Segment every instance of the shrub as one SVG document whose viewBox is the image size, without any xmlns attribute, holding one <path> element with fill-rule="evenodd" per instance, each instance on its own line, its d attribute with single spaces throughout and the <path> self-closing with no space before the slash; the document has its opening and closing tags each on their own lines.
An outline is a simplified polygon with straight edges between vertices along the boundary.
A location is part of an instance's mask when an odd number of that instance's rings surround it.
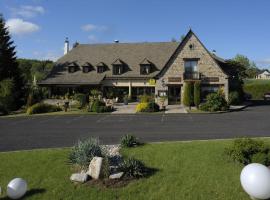
<svg viewBox="0 0 270 200">
<path fill-rule="evenodd" d="M 201 90 L 201 86 L 200 82 L 195 82 L 194 85 L 194 105 L 198 108 L 201 101 L 201 94 L 200 96 Z"/>
<path fill-rule="evenodd" d="M 241 99 L 239 93 L 237 91 L 233 91 L 229 93 L 229 102 L 228 100 L 229 105 L 239 105 L 241 103 Z"/>
<path fill-rule="evenodd" d="M 128 135 L 125 135 L 121 137 L 121 141 L 120 144 L 121 142 L 121 147 L 132 147 L 136 146 L 140 144 L 138 140 L 135 136 L 127 134 Z"/>
<path fill-rule="evenodd" d="M 183 100 L 183 104 L 186 106 L 190 106 L 189 107 L 193 105 L 194 101 L 193 100 L 193 87 L 192 82 L 186 82 L 184 88 Z"/>
<path fill-rule="evenodd" d="M 147 170 L 144 164 L 140 161 L 133 158 L 127 158 L 129 159 L 124 159 L 122 163 L 119 165 L 119 169 L 123 172 L 126 177 L 130 177 L 137 178 L 143 177 L 147 175 Z"/>
<path fill-rule="evenodd" d="M 15 98 L 13 92 L 14 94 L 14 83 L 13 79 L 5 79 L 1 81 L 0 82 L 0 101 L 2 105 L 2 110 L 7 112 L 11 110 L 14 110 L 16 106 Z"/>
<path fill-rule="evenodd" d="M 140 96 L 139 97 L 140 103 L 145 103 L 154 102 L 154 97 L 150 95 L 142 95 Z"/>
<path fill-rule="evenodd" d="M 78 101 L 79 103 L 79 108 L 83 108 L 86 104 L 87 99 L 87 95 L 85 94 L 80 93 L 76 93 L 74 96 L 74 99 Z"/>
<path fill-rule="evenodd" d="M 257 153 L 253 155 L 252 154 L 251 162 L 254 163 L 258 163 L 268 166 L 270 165 L 270 153 L 268 152 L 259 152 Z"/>
<path fill-rule="evenodd" d="M 34 114 L 42 113 L 55 112 L 63 110 L 58 106 L 54 105 L 53 105 L 42 103 L 38 103 L 36 104 L 35 104 L 27 109 L 27 114 L 31 115 Z"/>
<path fill-rule="evenodd" d="M 154 102 L 141 102 L 143 103 L 139 103 L 136 107 L 136 112 L 155 112 L 159 111 L 159 105 Z"/>
<path fill-rule="evenodd" d="M 248 138 L 240 138 L 242 139 L 238 139 L 234 140 L 233 145 L 225 150 L 226 154 L 230 157 L 235 161 L 237 161 L 245 165 L 246 165 L 252 162 L 252 158 L 254 160 L 262 160 L 262 158 L 261 153 L 266 154 L 268 154 L 269 150 L 269 148 L 265 146 L 264 142 L 260 140 L 256 140 Z"/>
<path fill-rule="evenodd" d="M 97 100 L 93 100 L 92 104 L 91 102 L 90 105 L 89 111 L 92 112 L 100 113 L 109 112 L 113 111 L 113 108 L 111 107 L 106 106 L 106 104 L 105 103 L 101 101 L 96 99 Z"/>
<path fill-rule="evenodd" d="M 202 104 L 200 107 L 201 110 L 206 111 L 214 112 L 215 111 L 223 111 L 228 110 L 229 107 L 226 101 L 224 95 L 220 92 L 216 92 L 218 93 L 212 93 L 208 95 L 207 95 L 206 99 L 206 103 Z"/>
<path fill-rule="evenodd" d="M 7 115 L 8 114 L 8 110 L 7 110 L 6 106 L 3 106 L 5 105 L 0 102 L 0 115 Z"/>
<path fill-rule="evenodd" d="M 69 160 L 71 164 L 75 164 L 84 169 L 88 167 L 90 163 L 90 162 L 95 156 L 100 157 L 102 156 L 102 150 L 99 144 L 99 140 L 95 138 L 90 138 L 83 141 L 79 140 L 75 146 L 72 149 L 69 155 Z"/>
</svg>

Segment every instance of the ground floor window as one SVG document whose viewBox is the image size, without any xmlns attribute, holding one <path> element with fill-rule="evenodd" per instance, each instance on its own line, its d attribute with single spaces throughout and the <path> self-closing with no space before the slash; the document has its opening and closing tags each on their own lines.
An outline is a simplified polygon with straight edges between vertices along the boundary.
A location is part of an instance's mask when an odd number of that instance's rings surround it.
<svg viewBox="0 0 270 200">
<path fill-rule="evenodd" d="M 219 89 L 223 87 L 223 85 L 204 85 L 206 86 L 202 86 L 201 91 L 201 97 L 204 101 L 205 100 L 207 95 L 213 93 L 217 92 Z"/>
</svg>

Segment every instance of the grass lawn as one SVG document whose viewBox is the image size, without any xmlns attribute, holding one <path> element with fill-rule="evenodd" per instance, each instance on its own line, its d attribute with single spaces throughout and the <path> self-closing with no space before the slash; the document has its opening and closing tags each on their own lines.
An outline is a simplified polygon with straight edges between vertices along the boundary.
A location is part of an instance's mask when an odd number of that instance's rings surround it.
<svg viewBox="0 0 270 200">
<path fill-rule="evenodd" d="M 253 100 L 262 100 L 265 93 L 270 92 L 270 80 L 251 79 L 250 79 L 248 79 L 244 81 L 244 87 L 243 85 L 244 92 L 251 95 Z"/>
<path fill-rule="evenodd" d="M 0 153 L 0 184 L 4 190 L 8 182 L 15 177 L 21 177 L 27 180 L 29 184 L 29 192 L 25 199 L 53 199 L 81 199 L 79 200 L 90 199 L 126 200 L 130 199 L 139 200 L 172 200 L 176 199 L 191 200 L 199 199 L 206 200 L 240 200 L 249 199 L 248 195 L 244 193 L 241 187 L 239 178 L 242 166 L 239 164 L 229 161 L 223 153 L 225 147 L 232 143 L 229 139 L 222 141 L 203 141 L 163 143 L 149 144 L 139 147 L 131 149 L 126 149 L 121 152 L 125 155 L 133 156 L 141 160 L 148 166 L 158 169 L 156 173 L 150 177 L 135 181 L 122 188 L 112 189 L 100 188 L 93 186 L 74 184 L 68 180 L 71 174 L 70 167 L 67 163 L 67 157 L 69 149 L 38 150 L 6 153 Z M 0 199 L 6 195 L 5 190 Z"/>
</svg>

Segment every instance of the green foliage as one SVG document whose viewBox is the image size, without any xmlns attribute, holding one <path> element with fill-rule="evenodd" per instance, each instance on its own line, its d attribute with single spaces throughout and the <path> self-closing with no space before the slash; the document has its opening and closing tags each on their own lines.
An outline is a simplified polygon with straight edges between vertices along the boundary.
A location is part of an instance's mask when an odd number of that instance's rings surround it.
<svg viewBox="0 0 270 200">
<path fill-rule="evenodd" d="M 18 64 L 16 61 L 16 55 L 15 46 L 10 36 L 4 20 L 1 14 L 0 16 L 0 82 L 1 82 L 8 79 L 12 79 L 13 81 L 13 87 L 11 97 L 14 101 L 10 102 L 8 106 L 7 105 L 7 109 L 11 109 L 14 110 L 19 108 L 23 103 L 23 98 L 25 94 L 25 83 L 21 75 L 22 74 L 19 68 L 18 69 Z"/>
<path fill-rule="evenodd" d="M 242 103 L 239 93 L 237 91 L 233 91 L 229 93 L 229 99 L 228 104 L 231 105 L 237 105 L 241 104 L 241 101 Z"/>
<path fill-rule="evenodd" d="M 98 113 L 111 112 L 113 111 L 113 108 L 108 106 L 105 106 L 107 105 L 103 102 L 97 99 L 96 99 L 91 102 L 90 103 L 89 112 L 94 112 Z"/>
<path fill-rule="evenodd" d="M 185 85 L 184 89 L 183 104 L 186 106 L 192 106 L 194 102 L 193 91 L 193 83 L 191 82 L 186 82 Z"/>
<path fill-rule="evenodd" d="M 39 102 L 43 99 L 46 98 L 46 92 L 45 88 L 41 88 L 37 86 L 36 87 L 32 87 L 30 90 L 29 95 L 28 95 L 26 104 L 27 108 Z"/>
<path fill-rule="evenodd" d="M 8 111 L 5 105 L 1 102 L 0 103 L 0 116 L 3 115 L 7 115 L 8 113 Z"/>
<path fill-rule="evenodd" d="M 216 92 L 218 93 L 212 93 L 208 95 L 207 94 L 206 101 L 204 104 L 201 104 L 200 109 L 204 111 L 208 111 L 212 112 L 217 111 L 225 111 L 229 109 L 229 107 L 226 101 L 224 95 L 220 92 Z"/>
<path fill-rule="evenodd" d="M 101 97 L 102 92 L 96 89 L 92 89 L 90 92 L 90 96 L 94 99 L 98 99 L 99 97 L 100 95 Z"/>
<path fill-rule="evenodd" d="M 14 102 L 15 100 L 13 95 L 14 87 L 14 81 L 11 79 L 5 79 L 1 81 L 0 82 L 0 102 L 2 105 L 2 109 L 4 114 L 5 113 L 9 111 L 14 109 Z"/>
<path fill-rule="evenodd" d="M 270 155 L 269 151 L 265 152 L 261 152 L 255 153 L 256 154 L 252 155 L 251 160 L 252 163 L 258 163 L 262 164 L 266 166 L 270 166 Z"/>
<path fill-rule="evenodd" d="M 86 105 L 87 101 L 87 95 L 85 94 L 80 93 L 76 93 L 74 96 L 75 97 L 73 98 L 79 102 L 79 107 L 82 108 Z"/>
<path fill-rule="evenodd" d="M 268 154 L 269 150 L 269 148 L 265 145 L 263 141 L 249 138 L 241 138 L 239 139 L 234 140 L 233 145 L 228 148 L 226 148 L 225 153 L 235 161 L 239 162 L 245 165 L 246 165 L 252 162 L 252 160 L 255 161 L 261 161 L 264 159 L 268 159 L 268 156 L 270 155 L 262 156 L 261 153 L 266 154 Z M 266 160 L 267 162 L 269 161 L 267 160 Z"/>
<path fill-rule="evenodd" d="M 145 103 L 154 102 L 154 97 L 150 95 L 142 95 L 138 97 L 140 98 L 139 99 L 140 103 Z"/>
<path fill-rule="evenodd" d="M 79 140 L 76 145 L 72 148 L 70 153 L 69 156 L 69 160 L 71 164 L 74 164 L 84 169 L 88 167 L 90 163 L 90 162 L 93 158 L 94 157 L 102 157 L 102 149 L 99 144 L 99 140 L 95 138 L 90 138 L 83 141 Z"/>
<path fill-rule="evenodd" d="M 120 171 L 124 172 L 124 174 L 126 177 L 130 177 L 137 178 L 143 177 L 147 175 L 147 170 L 144 164 L 140 161 L 133 158 L 126 158 L 128 159 L 124 159 L 122 163 L 121 163 L 119 167 Z"/>
<path fill-rule="evenodd" d="M 121 139 L 120 144 L 121 142 L 121 147 L 131 147 L 138 146 L 140 144 L 137 138 L 133 135 L 125 134 L 127 135 L 122 136 Z"/>
<path fill-rule="evenodd" d="M 142 102 L 144 103 L 139 103 L 136 107 L 136 112 L 158 112 L 159 110 L 159 105 L 154 102 Z"/>
<path fill-rule="evenodd" d="M 42 113 L 55 112 L 63 110 L 58 106 L 54 105 L 53 105 L 42 103 L 37 103 L 33 105 L 27 109 L 27 114 L 31 115 L 34 114 Z"/>
<path fill-rule="evenodd" d="M 262 100 L 265 93 L 270 92 L 270 81 L 268 80 L 246 80 L 244 86 L 244 92 L 251 95 L 253 100 Z"/>
<path fill-rule="evenodd" d="M 201 102 L 201 86 L 200 82 L 195 82 L 194 85 L 194 105 L 198 108 Z"/>
</svg>

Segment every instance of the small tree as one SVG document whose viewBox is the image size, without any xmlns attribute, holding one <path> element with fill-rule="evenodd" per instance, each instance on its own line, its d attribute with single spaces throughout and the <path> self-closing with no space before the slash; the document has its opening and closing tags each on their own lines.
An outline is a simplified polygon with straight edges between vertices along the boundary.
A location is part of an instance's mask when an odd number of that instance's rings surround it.
<svg viewBox="0 0 270 200">
<path fill-rule="evenodd" d="M 198 108 L 201 101 L 201 96 L 200 98 L 201 94 L 200 96 L 201 90 L 201 86 L 200 82 L 195 82 L 194 85 L 194 103 L 197 108 Z"/>
<path fill-rule="evenodd" d="M 186 107 L 187 106 L 191 107 L 193 104 L 193 86 L 192 82 L 187 82 L 185 83 L 184 92 L 183 103 Z"/>
</svg>

